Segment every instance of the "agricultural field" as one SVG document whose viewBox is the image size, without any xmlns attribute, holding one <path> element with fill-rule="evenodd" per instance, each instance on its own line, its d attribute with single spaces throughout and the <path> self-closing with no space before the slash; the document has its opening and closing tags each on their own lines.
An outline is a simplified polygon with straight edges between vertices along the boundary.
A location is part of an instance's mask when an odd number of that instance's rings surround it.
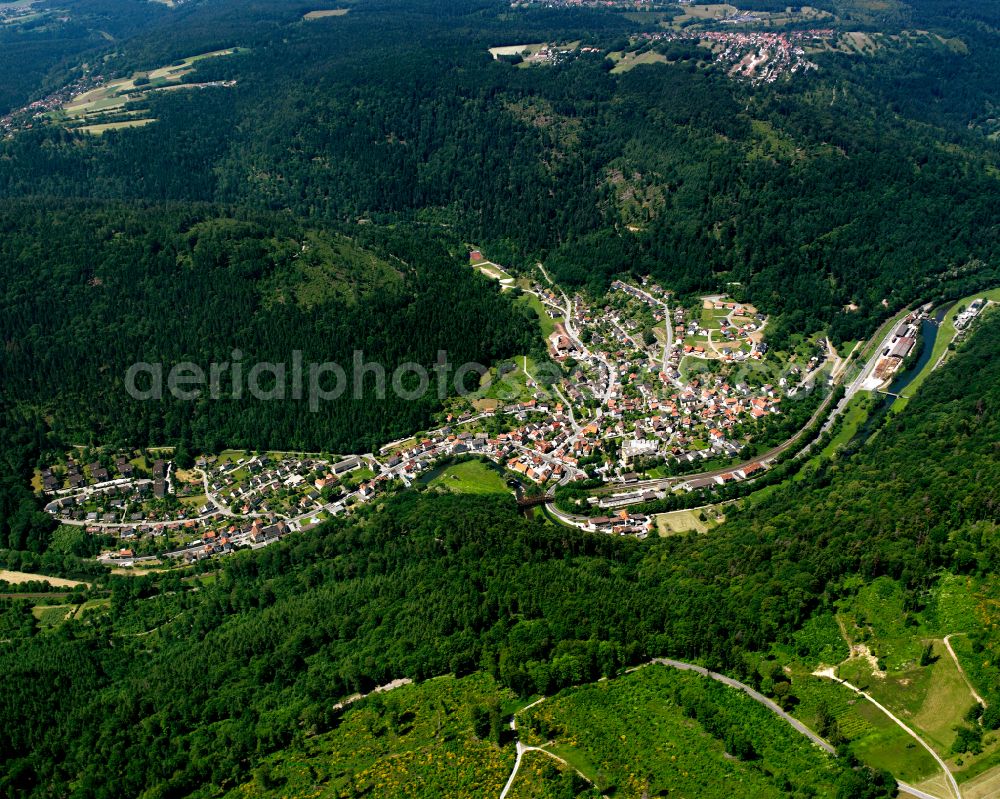
<svg viewBox="0 0 1000 799">
<path fill-rule="evenodd" d="M 809 6 L 793 7 L 789 6 L 783 11 L 773 12 L 754 10 L 744 22 L 757 26 L 776 28 L 788 25 L 810 23 L 820 26 L 833 22 L 836 18 L 829 12 Z M 687 5 L 681 7 L 682 13 L 673 19 L 672 26 L 680 29 L 683 23 L 705 25 L 747 13 L 735 5 L 723 3 Z M 742 24 L 736 24 L 733 29 L 743 30 Z"/>
<path fill-rule="evenodd" d="M 803 6 L 799 8 L 789 7 L 783 12 L 771 12 L 758 15 L 772 27 L 779 27 L 796 23 L 811 22 L 821 25 L 832 22 L 835 18 L 830 12 L 809 6 Z"/>
<path fill-rule="evenodd" d="M 110 131 L 143 127 L 158 121 L 156 118 L 138 118 L 112 122 L 80 126 L 75 129 L 81 132 L 93 135 L 101 135 L 106 132 Z"/>
<path fill-rule="evenodd" d="M 288 798 L 359 796 L 409 797 L 413 799 L 464 798 L 498 796 L 514 764 L 514 746 L 495 747 L 490 731 L 478 738 L 469 708 L 491 708 L 496 719 L 512 710 L 516 703 L 510 691 L 499 688 L 489 675 L 479 673 L 465 678 L 443 677 L 374 695 L 350 705 L 333 731 L 306 736 L 301 746 L 274 755 L 256 770 L 254 780 L 227 793 L 227 799 L 258 797 Z"/>
<path fill-rule="evenodd" d="M 534 55 L 542 49 L 546 47 L 546 43 L 531 43 L 527 44 L 503 46 L 494 47 L 489 49 L 490 54 L 496 59 L 504 56 L 527 55 Z"/>
<path fill-rule="evenodd" d="M 711 508 L 674 511 L 655 515 L 658 534 L 663 537 L 691 532 L 705 533 L 725 521 L 725 517 L 718 508 Z"/>
<path fill-rule="evenodd" d="M 723 19 L 739 12 L 736 6 L 727 4 L 691 4 L 683 7 L 683 14 L 679 17 L 675 18 L 674 22 L 678 24 L 691 20 L 709 21 Z"/>
<path fill-rule="evenodd" d="M 195 71 L 198 62 L 241 52 L 239 48 L 231 48 L 193 56 L 154 70 L 134 73 L 131 77 L 111 80 L 69 98 L 48 114 L 49 120 L 68 128 L 99 136 L 108 131 L 148 125 L 156 121 L 148 109 L 148 101 L 155 92 L 225 84 L 218 82 L 209 84 L 187 83 L 183 80 Z"/>
<path fill-rule="evenodd" d="M 431 488 L 442 488 L 452 493 L 465 494 L 484 494 L 509 493 L 509 490 L 499 469 L 490 464 L 477 460 L 470 460 L 433 470 L 421 479 Z"/>
<path fill-rule="evenodd" d="M 797 787 L 812 786 L 817 797 L 836 796 L 835 783 L 841 768 L 835 759 L 821 751 L 777 716 L 741 692 L 698 675 L 654 664 L 619 678 L 567 690 L 523 713 L 519 727 L 524 742 L 549 749 L 579 770 L 605 794 L 623 798 L 659 795 L 696 796 L 702 799 L 745 797 L 760 799 L 790 795 Z"/>
<path fill-rule="evenodd" d="M 30 582 L 43 582 L 57 587 L 74 588 L 80 586 L 89 586 L 84 582 L 62 578 L 10 570 L 0 569 L 0 582 L 5 582 L 14 585 L 24 584 Z"/>
<path fill-rule="evenodd" d="M 335 9 L 316 10 L 306 13 L 303 17 L 303 19 L 309 21 L 326 18 L 337 17 L 343 16 L 349 13 L 350 9 L 348 8 L 339 8 Z"/>
<path fill-rule="evenodd" d="M 996 766 L 990 770 L 968 780 L 962 783 L 963 799 L 993 799 L 1000 794 L 1000 766 Z"/>
<path fill-rule="evenodd" d="M 668 63 L 665 56 L 654 51 L 647 51 L 641 54 L 627 53 L 621 56 L 612 70 L 612 73 L 616 74 L 629 71 L 637 66 L 661 63 Z"/>
</svg>

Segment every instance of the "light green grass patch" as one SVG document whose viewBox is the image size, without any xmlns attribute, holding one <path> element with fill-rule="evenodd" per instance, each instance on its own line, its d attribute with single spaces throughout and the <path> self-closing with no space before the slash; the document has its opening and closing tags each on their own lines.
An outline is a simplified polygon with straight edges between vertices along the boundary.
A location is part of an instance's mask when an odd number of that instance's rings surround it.
<svg viewBox="0 0 1000 799">
<path fill-rule="evenodd" d="M 820 453 L 820 457 L 831 457 L 838 450 L 850 441 L 867 419 L 872 409 L 872 398 L 870 392 L 858 392 L 849 402 L 842 415 L 840 428 Z"/>
<path fill-rule="evenodd" d="M 32 608 L 32 613 L 38 622 L 38 627 L 44 632 L 48 632 L 53 630 L 60 626 L 72 616 L 76 609 L 76 605 L 67 605 L 36 606 Z"/>
<path fill-rule="evenodd" d="M 725 516 L 721 515 L 711 508 L 697 510 L 681 510 L 655 515 L 658 534 L 663 537 L 691 532 L 704 533 L 717 526 L 725 520 Z"/>
<path fill-rule="evenodd" d="M 793 669 L 792 681 L 795 694 L 800 700 L 793 714 L 813 729 L 817 728 L 820 707 L 825 707 L 833 716 L 840 733 L 847 739 L 851 750 L 858 759 L 871 767 L 889 770 L 896 778 L 913 784 L 939 773 L 939 768 L 929 753 L 869 701 L 855 694 L 847 688 Z"/>
<path fill-rule="evenodd" d="M 525 292 L 521 297 L 519 301 L 529 306 L 535 313 L 537 317 L 540 331 L 543 341 L 547 341 L 554 331 L 556 324 L 563 321 L 562 317 L 552 317 L 548 312 L 545 305 L 538 296 Z"/>
<path fill-rule="evenodd" d="M 613 74 L 623 73 L 642 65 L 667 63 L 667 58 L 663 55 L 651 50 L 637 55 L 630 53 L 624 54 L 617 62 L 612 70 Z"/>
<path fill-rule="evenodd" d="M 773 127 L 772 123 L 762 120 L 751 120 L 751 128 L 753 136 L 749 154 L 750 158 L 775 158 L 785 160 L 790 160 L 797 157 L 798 149 L 795 142 L 785 134 Z"/>
<path fill-rule="evenodd" d="M 307 235 L 300 251 L 290 254 L 291 269 L 275 271 L 264 290 L 265 302 L 272 306 L 294 305 L 302 308 L 309 309 L 337 300 L 352 303 L 362 302 L 364 298 L 381 291 L 398 287 L 402 277 L 398 265 L 387 259 L 380 258 L 358 246 L 352 239 L 342 235 L 312 233 Z"/>
<path fill-rule="evenodd" d="M 441 470 L 432 470 L 425 483 L 430 487 L 441 487 L 452 493 L 467 494 L 502 494 L 510 492 L 499 470 L 490 464 L 477 460 L 471 460 L 447 466 Z"/>
</svg>

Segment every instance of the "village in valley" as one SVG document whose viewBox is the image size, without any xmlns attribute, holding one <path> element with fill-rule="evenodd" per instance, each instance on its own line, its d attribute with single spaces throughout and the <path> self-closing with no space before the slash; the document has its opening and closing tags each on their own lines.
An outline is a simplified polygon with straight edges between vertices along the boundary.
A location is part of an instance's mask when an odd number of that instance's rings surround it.
<svg viewBox="0 0 1000 799">
<path fill-rule="evenodd" d="M 537 364 L 526 355 L 494 367 L 474 394 L 453 399 L 442 415 L 440 427 L 363 455 L 319 453 L 259 453 L 231 450 L 198 458 L 180 469 L 170 449 L 129 451 L 75 450 L 37 472 L 35 488 L 46 497 L 45 509 L 62 523 L 114 541 L 101 558 L 110 564 L 186 563 L 248 547 L 257 548 L 345 513 L 387 492 L 425 486 L 442 464 L 476 458 L 492 465 L 519 497 L 551 499 L 557 486 L 588 479 L 612 487 L 616 492 L 592 499 L 589 516 L 565 520 L 584 529 L 645 536 L 653 523 L 644 514 L 628 514 L 627 506 L 682 492 L 751 478 L 767 469 L 767 462 L 748 460 L 767 421 L 782 416 L 786 404 L 827 385 L 839 361 L 828 347 L 810 341 L 779 371 L 768 359 L 764 332 L 768 319 L 751 304 L 714 294 L 685 307 L 652 280 L 615 281 L 599 303 L 563 293 L 539 266 L 537 275 L 515 277 L 473 248 L 469 264 L 535 309 L 549 358 Z M 659 479 L 662 483 L 648 488 L 637 483 Z"/>
<path fill-rule="evenodd" d="M 868 342 L 846 342 L 839 352 L 822 333 L 793 336 L 788 351 L 773 352 L 765 338 L 769 319 L 754 304 L 726 294 L 678 297 L 649 277 L 616 279 L 601 296 L 565 292 L 541 265 L 515 273 L 470 246 L 467 265 L 495 283 L 538 321 L 539 348 L 490 367 L 475 390 L 448 399 L 435 427 L 366 454 L 227 451 L 194 458 L 170 448 L 125 451 L 80 446 L 36 470 L 33 487 L 45 500 L 45 510 L 63 524 L 102 538 L 107 546 L 98 560 L 111 565 L 187 564 L 246 548 L 257 548 L 352 512 L 374 499 L 402 490 L 462 490 L 455 481 L 487 482 L 493 491 L 514 493 L 525 511 L 544 512 L 559 522 L 587 531 L 643 537 L 663 528 L 670 513 L 648 511 L 649 505 L 720 508 L 720 490 L 758 483 L 785 457 L 806 453 L 811 444 L 797 441 L 812 425 L 826 434 L 860 391 L 886 394 L 917 352 L 925 326 L 946 322 L 958 338 L 991 301 L 983 297 L 935 311 L 930 305 L 897 314 Z M 560 486 L 573 493 L 572 505 L 558 500 Z M 687 529 L 703 529 L 706 523 L 692 518 Z M 948 353 L 940 346 L 935 367 Z"/>
<path fill-rule="evenodd" d="M 782 364 L 767 358 L 768 346 L 763 337 L 768 319 L 752 305 L 720 295 L 702 297 L 690 308 L 674 302 L 671 294 L 649 279 L 633 282 L 615 281 L 601 303 L 588 303 L 581 295 L 570 297 L 548 281 L 544 268 L 537 279 L 515 281 L 496 265 L 484 261 L 480 251 L 471 252 L 472 264 L 532 301 L 541 320 L 551 362 L 559 368 L 540 377 L 538 367 L 525 358 L 499 380 L 504 389 L 521 389 L 520 403 L 506 410 L 544 412 L 544 418 L 496 437 L 497 445 L 508 445 L 486 453 L 541 486 L 587 477 L 624 488 L 643 479 L 671 478 L 675 489 L 690 490 L 700 486 L 675 476 L 745 460 L 759 442 L 755 440 L 771 419 L 781 418 L 784 404 L 802 399 L 809 403 L 816 387 L 824 389 L 844 364 L 826 341 L 806 342 Z M 473 403 L 473 411 L 495 412 L 500 402 L 494 382 Z M 749 463 L 712 481 L 717 484 L 742 479 L 767 467 L 765 463 Z"/>
<path fill-rule="evenodd" d="M 629 49 L 625 51 L 608 51 L 596 46 L 573 43 L 545 43 L 490 48 L 493 58 L 520 59 L 519 66 L 553 65 L 591 54 L 604 54 L 614 62 L 613 72 L 621 72 L 641 64 L 666 63 L 669 59 L 654 48 L 672 43 L 687 43 L 696 49 L 682 54 L 686 60 L 697 54 L 697 61 L 721 67 L 733 79 L 744 79 L 752 83 L 773 83 L 783 76 L 817 69 L 817 65 L 807 57 L 807 53 L 829 49 L 837 34 L 831 29 L 813 29 L 782 32 L 761 30 L 750 31 L 685 29 L 678 31 L 643 32 L 630 37 Z"/>
<path fill-rule="evenodd" d="M 730 78 L 755 86 L 771 84 L 820 69 L 816 56 L 832 54 L 854 57 L 869 57 L 883 49 L 905 49 L 916 46 L 947 47 L 950 43 L 927 30 L 903 30 L 894 35 L 848 28 L 853 20 L 840 18 L 831 12 L 809 6 L 789 6 L 780 11 L 747 10 L 730 3 L 702 3 L 686 0 L 673 4 L 636 3 L 625 0 L 514 0 L 512 8 L 541 7 L 566 10 L 588 7 L 617 11 L 632 21 L 646 24 L 628 36 L 609 39 L 594 37 L 586 41 L 549 41 L 492 47 L 489 51 L 495 60 L 503 60 L 521 68 L 563 64 L 575 59 L 589 57 L 603 58 L 612 73 L 624 73 L 638 66 L 679 63 L 700 68 L 721 70 Z"/>
<path fill-rule="evenodd" d="M 754 483 L 772 469 L 807 428 L 825 416 L 824 433 L 860 391 L 885 393 L 917 349 L 923 325 L 944 323 L 960 338 L 991 301 L 985 298 L 941 308 L 932 321 L 930 306 L 897 314 L 868 342 L 845 343 L 842 356 L 822 334 L 801 338 L 789 352 L 772 352 L 764 338 L 769 319 L 752 304 L 723 294 L 680 299 L 650 278 L 615 280 L 600 298 L 568 293 L 552 281 L 543 265 L 517 276 L 470 247 L 468 264 L 534 312 L 546 350 L 493 365 L 474 392 L 451 398 L 439 417 L 439 426 L 364 454 L 227 451 L 194 458 L 170 448 L 131 450 L 77 447 L 36 471 L 33 488 L 45 498 L 45 510 L 66 526 L 81 528 L 105 542 L 100 562 L 119 567 L 188 564 L 247 548 L 258 548 L 352 512 L 376 498 L 401 490 L 479 490 L 484 479 L 493 491 L 513 492 L 526 512 L 546 511 L 554 520 L 586 531 L 642 537 L 670 528 L 669 513 L 654 514 L 639 506 L 688 495 L 708 502 L 722 486 Z M 572 514 L 554 502 L 559 487 L 579 485 Z M 694 530 L 708 527 L 711 521 L 688 519 Z"/>
</svg>

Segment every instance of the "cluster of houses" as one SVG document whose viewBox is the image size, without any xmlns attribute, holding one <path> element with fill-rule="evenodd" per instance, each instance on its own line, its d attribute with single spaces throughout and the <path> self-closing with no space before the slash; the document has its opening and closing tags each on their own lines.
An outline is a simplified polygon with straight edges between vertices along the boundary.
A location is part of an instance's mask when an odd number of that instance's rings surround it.
<svg viewBox="0 0 1000 799">
<path fill-rule="evenodd" d="M 53 494 L 68 490 L 81 489 L 87 486 L 108 483 L 112 478 L 110 470 L 97 460 L 82 467 L 70 456 L 64 465 L 53 465 L 42 470 L 41 475 L 43 489 L 46 493 Z M 122 456 L 116 460 L 115 469 L 118 477 L 128 479 L 133 478 L 135 470 L 131 462 Z"/>
<path fill-rule="evenodd" d="M 444 457 L 481 456 L 505 465 L 512 471 L 535 483 L 561 482 L 583 474 L 577 467 L 579 458 L 593 452 L 593 445 L 584 441 L 569 441 L 574 432 L 561 404 L 551 405 L 532 399 L 504 407 L 502 411 L 516 424 L 515 429 L 490 436 L 483 432 L 464 432 L 445 427 L 387 457 L 383 465 L 382 479 L 398 479 L 408 486 L 422 473 L 432 468 Z"/>
<path fill-rule="evenodd" d="M 584 529 L 620 536 L 633 536 L 640 539 L 645 539 L 654 528 L 655 523 L 652 518 L 644 514 L 633 514 L 624 508 L 609 516 L 598 516 L 590 518 Z"/>
<path fill-rule="evenodd" d="M 216 529 L 209 530 L 182 548 L 165 553 L 163 557 L 188 563 L 210 557 L 230 554 L 240 548 L 261 548 L 277 541 L 294 531 L 305 531 L 314 527 L 315 523 L 299 526 L 294 526 L 286 521 L 272 517 L 268 519 L 254 519 L 250 522 L 232 523 Z"/>
<path fill-rule="evenodd" d="M 726 67 L 730 77 L 747 79 L 753 83 L 774 83 L 779 77 L 818 68 L 816 64 L 806 58 L 805 45 L 829 39 L 836 35 L 832 29 L 815 29 L 777 32 L 759 31 L 688 30 L 669 31 L 638 34 L 638 39 L 648 41 L 710 41 L 716 53 L 714 62 Z M 724 24 L 739 24 L 754 21 L 746 16 L 736 15 L 720 21 Z"/>
<path fill-rule="evenodd" d="M 94 524 L 116 524 L 145 519 L 145 513 L 135 511 L 134 507 L 152 498 L 161 499 L 174 490 L 170 480 L 170 466 L 165 460 L 156 460 L 149 472 L 140 474 L 135 466 L 127 457 L 119 455 L 110 469 L 98 460 L 82 467 L 71 457 L 62 465 L 53 465 L 42 470 L 40 476 L 43 493 L 50 498 L 45 507 L 46 511 L 64 520 Z"/>
<path fill-rule="evenodd" d="M 12 111 L 0 118 L 0 133 L 9 134 L 19 130 L 29 129 L 49 113 L 71 103 L 74 99 L 103 84 L 107 78 L 99 74 L 86 75 L 27 105 Z M 0 5 L 0 14 L 4 8 Z M 4 22 L 0 16 L 0 23 Z"/>
<path fill-rule="evenodd" d="M 231 462 L 211 464 L 206 460 L 200 460 L 197 465 L 205 473 L 209 492 L 225 504 L 229 511 L 245 515 L 265 515 L 270 513 L 299 514 L 321 511 L 323 504 L 323 489 L 337 487 L 346 472 L 362 467 L 361 460 L 357 457 L 332 464 L 319 458 L 287 456 L 277 457 L 260 454 L 237 459 Z"/>
<path fill-rule="evenodd" d="M 231 554 L 241 548 L 257 549 L 275 542 L 295 531 L 306 531 L 316 526 L 315 522 L 303 525 L 294 525 L 282 519 L 272 516 L 266 519 L 240 520 L 229 520 L 221 525 L 215 520 L 189 520 L 178 525 L 148 525 L 120 531 L 121 548 L 105 553 L 100 560 L 116 566 L 131 566 L 144 561 L 152 561 L 162 559 L 185 563 L 190 563 L 210 557 Z M 186 544 L 157 556 L 139 555 L 131 541 L 149 536 L 155 538 L 166 536 L 175 528 L 187 538 Z"/>
<path fill-rule="evenodd" d="M 619 474 L 641 457 L 671 458 L 685 464 L 720 456 L 737 456 L 743 447 L 745 434 L 739 426 L 780 412 L 785 388 L 767 384 L 753 389 L 744 382 L 730 381 L 722 372 L 682 380 L 679 362 L 693 350 L 689 345 L 673 346 L 664 363 L 662 342 L 648 345 L 639 338 L 639 324 L 627 306 L 623 311 L 609 305 L 594 311 L 577 299 L 573 304 L 573 328 L 590 332 L 588 346 L 571 339 L 565 325 L 558 325 L 550 341 L 556 359 L 571 355 L 590 370 L 588 374 L 579 369 L 573 379 L 561 382 L 562 393 L 577 407 L 585 397 L 604 397 L 600 417 L 571 438 L 575 446 L 588 441 L 592 450 L 571 454 L 585 458 L 606 439 L 620 440 Z M 673 324 L 676 341 L 696 333 L 705 334 L 698 319 L 687 320 L 684 308 L 668 309 L 668 293 L 647 279 L 639 286 L 616 280 L 611 286 L 646 308 L 654 323 Z M 743 357 L 762 358 L 766 348 L 758 336 L 765 319 L 752 305 L 721 298 L 705 298 L 704 308 L 725 317 L 720 332 L 724 341 L 744 336 L 750 343 L 750 351 L 742 350 Z M 712 354 L 722 362 L 735 359 L 724 352 Z M 617 377 L 607 391 L 609 375 Z"/>
</svg>

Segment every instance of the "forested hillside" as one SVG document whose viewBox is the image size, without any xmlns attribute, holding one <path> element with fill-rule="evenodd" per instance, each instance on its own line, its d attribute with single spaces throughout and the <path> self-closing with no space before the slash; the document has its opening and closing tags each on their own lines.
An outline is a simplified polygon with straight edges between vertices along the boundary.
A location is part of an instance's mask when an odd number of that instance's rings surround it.
<svg viewBox="0 0 1000 799">
<path fill-rule="evenodd" d="M 1000 318 L 995 316 L 864 449 L 827 470 L 820 484 L 745 510 L 707 537 L 659 539 L 645 543 L 580 533 L 523 519 L 511 500 L 408 493 L 379 507 L 270 548 L 225 560 L 218 577 L 197 585 L 176 576 L 112 578 L 110 608 L 64 624 L 59 633 L 18 638 L 3 644 L 0 744 L 8 790 L 38 795 L 76 783 L 86 796 L 207 794 L 245 778 L 259 757 L 337 724 L 332 705 L 342 696 L 404 675 L 417 679 L 483 669 L 518 694 L 545 693 L 600 677 L 655 655 L 669 654 L 741 673 L 748 655 L 781 641 L 802 647 L 798 631 L 812 615 L 858 589 L 854 576 L 897 580 L 913 609 L 942 573 L 997 573 L 997 442 L 1000 438 L 1000 362 L 990 356 L 1000 341 Z"/>
<path fill-rule="evenodd" d="M 133 0 L 61 0 L 57 3 L 41 2 L 28 4 L 7 1 L 5 10 L 18 6 L 33 5 L 23 16 L 5 20 L 0 27 L 0 116 L 31 99 L 41 91 L 57 88 L 68 72 L 73 71 L 81 60 L 106 51 L 111 43 L 122 41 L 165 22 L 169 15 L 164 5 Z"/>
<path fill-rule="evenodd" d="M 834 340 L 860 338 L 891 308 L 919 299 L 961 293 L 995 280 L 998 207 L 997 150 L 989 139 L 995 52 L 990 35 L 935 4 L 915 4 L 897 24 L 930 24 L 959 45 L 882 48 L 863 58 L 832 53 L 816 56 L 820 69 L 770 86 L 747 87 L 719 71 L 658 64 L 616 74 L 600 52 L 544 68 L 519 69 L 490 58 L 486 48 L 504 42 L 584 39 L 604 48 L 645 26 L 622 15 L 585 10 L 503 12 L 489 2 L 449 5 L 443 25 L 438 3 L 372 3 L 335 18 L 303 23 L 300 8 L 263 6 L 254 26 L 230 1 L 192 8 L 170 23 L 171 36 L 137 36 L 109 60 L 110 71 L 154 66 L 215 47 L 244 45 L 245 54 L 202 64 L 191 80 L 234 80 L 235 87 L 160 93 L 152 102 L 157 124 L 95 137 L 39 125 L 3 143 L 0 193 L 6 196 L 46 194 L 185 201 L 222 201 L 327 221 L 421 217 L 452 225 L 465 238 L 489 245 L 510 263 L 547 258 L 552 273 L 566 283 L 604 287 L 617 272 L 652 273 L 682 292 L 730 286 L 780 317 L 770 335 L 831 325 Z"/>
<path fill-rule="evenodd" d="M 2 117 L 0 144 L 0 560 L 86 576 L 93 583 L 68 589 L 69 613 L 24 589 L 0 597 L 0 797 L 209 797 L 282 793 L 284 773 L 316 790 L 312 756 L 329 757 L 334 790 L 359 794 L 355 768 L 396 777 L 423 746 L 478 760 L 434 773 L 426 792 L 490 793 L 514 756 L 504 725 L 515 708 L 663 655 L 744 677 L 791 709 L 801 699 L 774 652 L 792 653 L 811 667 L 848 645 L 834 612 L 863 614 L 871 584 L 893 598 L 902 635 L 935 614 L 941 585 L 960 585 L 974 622 L 958 633 L 969 677 L 993 709 L 1000 704 L 996 569 L 1000 568 L 1000 317 L 993 308 L 898 414 L 877 414 L 845 448 L 794 483 L 724 508 L 725 521 L 706 535 L 640 539 L 582 533 L 521 512 L 511 497 L 393 489 L 317 527 L 256 550 L 158 572 L 109 575 L 92 559 L 102 541 L 55 525 L 30 487 L 35 468 L 75 444 L 125 450 L 144 445 L 175 445 L 175 465 L 227 448 L 362 452 L 425 428 L 442 405 L 434 390 L 414 402 L 366 383 L 335 400 L 233 398 L 226 382 L 219 398 L 138 400 L 124 391 L 125 372 L 136 362 L 174 364 L 335 362 L 351 372 L 356 350 L 389 372 L 408 361 L 430 368 L 444 349 L 450 362 L 492 364 L 541 349 L 536 313 L 468 265 L 472 245 L 519 276 L 541 261 L 566 293 L 581 291 L 595 310 L 616 275 L 654 276 L 674 304 L 701 307 L 696 294 L 718 292 L 758 305 L 752 326 L 776 350 L 796 340 L 859 342 L 908 304 L 966 296 L 1000 281 L 1000 172 L 997 11 L 973 0 L 823 1 L 838 33 L 877 34 L 868 50 L 811 52 L 816 67 L 771 83 L 740 81 L 690 43 L 647 47 L 647 61 L 625 71 L 618 59 L 683 11 L 680 6 L 648 16 L 585 8 L 512 8 L 507 0 L 369 0 L 339 4 L 346 14 L 304 20 L 315 2 L 193 0 L 170 7 L 128 0 L 49 0 L 0 31 L 0 115 L 33 101 L 61 110 L 71 85 L 92 86 L 226 48 L 226 55 L 192 63 L 179 85 L 144 95 L 144 127 L 76 128 L 61 117 Z M 819 763 L 805 754 L 747 749 L 739 718 L 719 711 L 729 700 L 681 687 L 653 711 L 683 740 L 695 727 L 708 745 L 704 758 L 779 794 L 797 790 L 788 759 L 801 756 L 829 794 L 854 799 L 859 779 L 885 790 L 847 758 Z M 536 66 L 488 53 L 490 46 L 581 42 L 589 51 Z M 413 710 L 374 700 L 342 713 L 340 699 L 406 676 Z M 600 767 L 639 792 L 656 781 L 612 759 Z M 843 743 L 829 708 L 802 697 L 824 734 Z M 561 723 L 538 710 L 533 735 Z M 747 8 L 783 11 L 783 4 L 752 0 Z M 978 717 L 958 735 L 975 745 Z"/>
<path fill-rule="evenodd" d="M 43 206 L 6 204 L 0 213 L 4 233 L 0 247 L 0 336 L 6 347 L 0 362 L 0 381 L 6 403 L 52 416 L 53 432 L 65 440 L 89 439 L 103 444 L 180 442 L 191 452 L 214 451 L 224 446 L 340 451 L 369 448 L 425 425 L 440 403 L 434 389 L 416 401 L 406 401 L 390 390 L 379 400 L 374 379 L 348 388 L 340 399 L 310 403 L 307 374 L 299 398 L 291 395 L 292 352 L 300 351 L 304 371 L 310 363 L 338 362 L 352 378 L 354 351 L 391 372 L 408 361 L 431 367 L 442 349 L 454 365 L 476 360 L 487 363 L 531 347 L 533 331 L 523 313 L 489 281 L 465 267 L 465 251 L 415 229 L 358 229 L 355 240 L 306 228 L 283 217 L 239 214 L 188 205 L 139 208 L 75 203 Z M 238 361 L 250 368 L 260 361 L 285 365 L 284 401 L 251 398 L 244 376 L 241 398 L 235 398 L 231 376 L 220 381 L 219 399 L 211 401 L 207 381 L 199 403 L 176 401 L 164 387 L 164 401 L 138 401 L 125 391 L 126 370 L 135 362 L 164 363 L 164 375 L 177 363 L 190 360 L 208 373 L 210 364 Z M 274 381 L 267 375 L 260 384 L 270 390 Z"/>
<path fill-rule="evenodd" d="M 353 238 L 265 213 L 240 213 L 199 205 L 124 206 L 118 203 L 17 202 L 0 208 L 0 342 L 0 482 L 0 547 L 43 551 L 53 526 L 31 495 L 28 481 L 40 455 L 74 442 L 107 445 L 178 445 L 183 458 L 228 447 L 366 452 L 389 440 L 426 427 L 443 402 L 436 382 L 412 402 L 390 388 L 394 370 L 411 361 L 430 370 L 443 350 L 450 364 L 489 363 L 535 347 L 534 315 L 500 294 L 495 284 L 466 266 L 466 250 L 441 232 L 432 236 L 422 227 L 352 228 Z M 162 400 L 126 391 L 128 370 L 136 362 L 162 366 Z M 169 372 L 180 363 L 193 363 L 205 374 L 198 400 L 180 399 L 170 389 Z M 336 363 L 344 370 L 343 392 L 337 397 L 310 391 L 312 364 Z M 280 364 L 284 375 L 279 396 L 270 371 L 253 384 L 247 379 L 255 363 Z M 361 360 L 384 368 L 384 394 L 372 375 L 355 380 L 355 352 Z M 208 379 L 212 363 L 231 365 L 222 375 L 215 400 Z M 145 371 L 135 381 L 136 389 L 152 389 L 152 380 Z M 329 393 L 338 382 L 328 374 L 315 382 Z M 455 394 L 454 367 L 443 389 Z M 243 364 L 242 379 L 234 380 L 233 363 Z M 294 363 L 302 364 L 296 392 Z M 257 383 L 264 391 L 255 397 L 249 388 Z"/>
</svg>

